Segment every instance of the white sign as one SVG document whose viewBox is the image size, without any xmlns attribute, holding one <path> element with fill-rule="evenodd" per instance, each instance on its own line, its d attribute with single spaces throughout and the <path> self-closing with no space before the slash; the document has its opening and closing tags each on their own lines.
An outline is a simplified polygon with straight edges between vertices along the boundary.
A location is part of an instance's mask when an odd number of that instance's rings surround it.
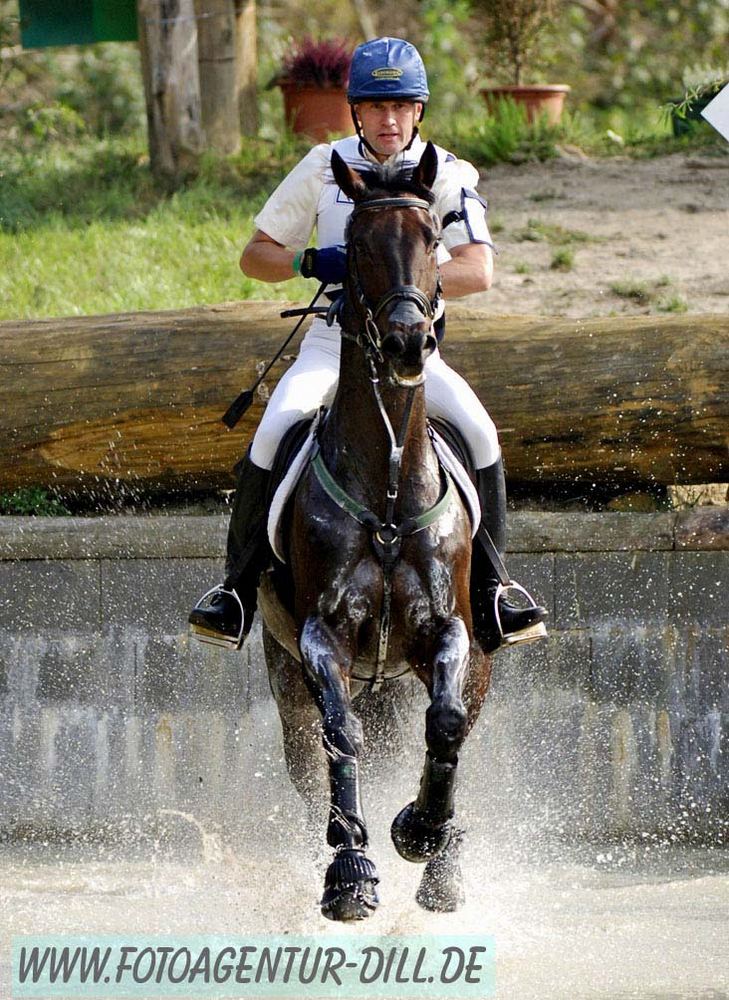
<svg viewBox="0 0 729 1000">
<path fill-rule="evenodd" d="M 727 84 L 705 108 L 701 111 L 701 115 L 726 139 L 729 140 L 729 84 Z"/>
</svg>

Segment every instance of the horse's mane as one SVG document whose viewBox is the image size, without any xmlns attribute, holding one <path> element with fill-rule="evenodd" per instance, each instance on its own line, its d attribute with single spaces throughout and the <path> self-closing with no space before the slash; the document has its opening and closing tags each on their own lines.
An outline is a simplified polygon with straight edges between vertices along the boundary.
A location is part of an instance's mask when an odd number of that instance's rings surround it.
<svg viewBox="0 0 729 1000">
<path fill-rule="evenodd" d="M 368 191 L 362 200 L 366 201 L 384 195 L 406 194 L 414 196 L 426 201 L 432 206 L 435 201 L 435 196 L 431 190 L 413 180 L 414 167 L 396 167 L 392 165 L 383 164 L 378 167 L 374 166 L 370 169 L 357 171 L 367 186 Z"/>
</svg>

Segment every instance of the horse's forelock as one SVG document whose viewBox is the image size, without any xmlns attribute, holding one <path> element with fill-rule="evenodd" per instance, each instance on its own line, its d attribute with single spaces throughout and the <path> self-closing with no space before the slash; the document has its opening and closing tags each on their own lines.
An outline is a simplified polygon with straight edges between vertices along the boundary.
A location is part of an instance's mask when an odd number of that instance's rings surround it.
<svg viewBox="0 0 729 1000">
<path fill-rule="evenodd" d="M 385 164 L 377 168 L 359 172 L 367 187 L 368 191 L 361 200 L 365 202 L 383 196 L 399 194 L 412 195 L 426 201 L 432 206 L 435 201 L 435 196 L 431 190 L 414 181 L 413 176 L 414 168 L 400 167 Z"/>
<path fill-rule="evenodd" d="M 368 171 L 367 175 L 362 175 L 368 188 L 367 193 L 362 200 L 368 201 L 381 195 L 410 194 L 422 199 L 432 206 L 435 202 L 435 196 L 431 190 L 413 180 L 413 167 L 395 167 L 383 164 L 380 168 Z"/>
</svg>

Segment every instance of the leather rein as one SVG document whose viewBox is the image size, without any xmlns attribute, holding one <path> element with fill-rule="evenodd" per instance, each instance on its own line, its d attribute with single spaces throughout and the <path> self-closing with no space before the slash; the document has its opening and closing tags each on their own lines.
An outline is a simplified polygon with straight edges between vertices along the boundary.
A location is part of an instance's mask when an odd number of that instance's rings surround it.
<svg viewBox="0 0 729 1000">
<path fill-rule="evenodd" d="M 413 302 L 427 319 L 433 320 L 442 294 L 440 277 L 437 282 L 435 295 L 432 300 L 414 285 L 399 285 L 388 291 L 372 306 L 368 300 L 361 283 L 356 257 L 351 245 L 350 291 L 362 317 L 362 330 L 355 334 L 342 328 L 342 336 L 358 343 L 365 353 L 370 371 L 370 381 L 379 413 L 390 441 L 385 515 L 383 521 L 348 495 L 328 470 L 318 448 L 311 464 L 320 484 L 333 502 L 371 532 L 372 543 L 383 569 L 383 596 L 375 673 L 371 679 L 371 687 L 378 690 L 385 678 L 385 668 L 391 628 L 392 572 L 400 552 L 402 540 L 436 523 L 453 499 L 454 487 L 451 478 L 440 466 L 441 486 L 440 497 L 434 505 L 419 515 L 395 523 L 395 510 L 400 488 L 403 451 L 416 389 L 423 381 L 407 387 L 407 397 L 401 425 L 396 433 L 381 396 L 377 364 L 383 362 L 382 341 L 376 319 L 392 304 L 405 301 Z M 430 204 L 423 199 L 412 197 L 388 197 L 358 204 L 351 213 L 350 222 L 365 212 L 395 208 L 416 208 L 432 213 Z M 328 323 L 341 313 L 342 296 L 329 311 Z"/>
</svg>

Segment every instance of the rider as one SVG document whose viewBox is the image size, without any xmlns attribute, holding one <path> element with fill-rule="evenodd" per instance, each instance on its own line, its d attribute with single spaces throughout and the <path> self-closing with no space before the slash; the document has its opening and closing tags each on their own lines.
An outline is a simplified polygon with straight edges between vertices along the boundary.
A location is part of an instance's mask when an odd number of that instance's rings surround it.
<svg viewBox="0 0 729 1000">
<path fill-rule="evenodd" d="M 315 146 L 279 185 L 254 220 L 257 228 L 242 253 L 240 267 L 247 276 L 276 283 L 300 274 L 327 284 L 329 294 L 338 292 L 346 274 L 345 227 L 353 205 L 333 181 L 330 166 L 332 148 L 352 167 L 366 172 L 379 163 L 408 168 L 418 163 L 425 148 L 418 129 L 429 95 L 425 67 L 417 50 L 405 40 L 384 37 L 361 44 L 353 55 L 347 94 L 357 135 Z M 316 317 L 304 339 L 297 360 L 281 378 L 269 401 L 248 453 L 237 466 L 238 484 L 229 527 L 225 582 L 208 603 L 202 600 L 190 615 L 191 631 L 201 639 L 236 648 L 252 623 L 259 577 L 269 558 L 266 536 L 267 489 L 277 448 L 287 429 L 304 417 L 313 415 L 337 382 L 341 329 Z M 486 204 L 475 191 L 479 176 L 474 166 L 437 146 L 438 169 L 432 192 L 443 227 L 440 271 L 444 297 L 454 298 L 489 289 L 492 277 L 492 244 L 486 221 Z M 460 430 L 473 457 L 483 522 L 500 554 L 505 548 L 506 495 L 500 447 L 493 422 L 466 381 L 446 365 L 437 350 L 427 359 L 425 391 L 428 414 L 448 420 Z M 546 615 L 544 607 L 517 608 L 502 595 L 497 599 L 501 628 L 497 629 L 494 596 L 501 579 L 492 550 L 477 540 L 474 544 L 472 575 L 477 579 L 480 597 L 474 610 L 474 629 L 486 648 L 496 648 L 502 640 L 512 643 L 546 635 L 542 622 Z M 316 227 L 318 247 L 305 249 Z"/>
</svg>

